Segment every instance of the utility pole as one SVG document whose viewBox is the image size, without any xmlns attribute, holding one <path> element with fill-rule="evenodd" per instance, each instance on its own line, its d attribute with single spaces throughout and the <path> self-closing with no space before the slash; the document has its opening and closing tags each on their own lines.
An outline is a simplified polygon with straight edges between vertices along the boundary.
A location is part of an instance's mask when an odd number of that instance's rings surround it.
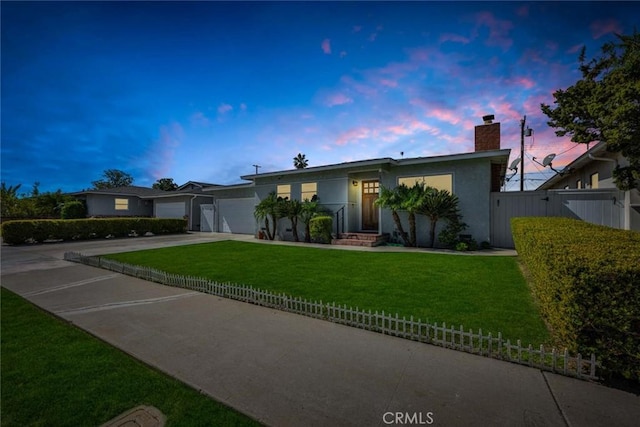
<svg viewBox="0 0 640 427">
<path fill-rule="evenodd" d="M 521 126 L 521 152 L 520 157 L 521 161 L 520 176 L 520 191 L 524 191 L 524 134 L 526 119 L 526 114 L 520 122 Z"/>
</svg>

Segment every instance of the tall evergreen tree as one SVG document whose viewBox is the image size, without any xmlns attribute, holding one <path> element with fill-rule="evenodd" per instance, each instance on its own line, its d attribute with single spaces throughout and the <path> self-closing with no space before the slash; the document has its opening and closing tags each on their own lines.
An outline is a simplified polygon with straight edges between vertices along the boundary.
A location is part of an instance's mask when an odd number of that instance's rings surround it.
<svg viewBox="0 0 640 427">
<path fill-rule="evenodd" d="M 582 78 L 567 89 L 554 92 L 554 107 L 545 104 L 541 105 L 542 112 L 550 118 L 548 125 L 557 129 L 556 135 L 561 136 L 570 135 L 572 141 L 578 143 L 589 143 L 597 141 L 604 141 L 608 152 L 619 152 L 628 159 L 630 165 L 623 167 L 618 166 L 614 171 L 614 177 L 617 187 L 623 190 L 640 187 L 640 36 L 635 30 L 632 36 L 617 35 L 617 41 L 604 44 L 602 48 L 602 56 L 586 62 L 586 48 L 582 49 L 579 59 Z"/>
</svg>

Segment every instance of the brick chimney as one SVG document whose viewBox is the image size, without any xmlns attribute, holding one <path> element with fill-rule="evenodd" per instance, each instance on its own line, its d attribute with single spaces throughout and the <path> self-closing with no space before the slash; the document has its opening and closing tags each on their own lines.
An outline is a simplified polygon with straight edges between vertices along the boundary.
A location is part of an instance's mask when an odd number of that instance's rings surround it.
<svg viewBox="0 0 640 427">
<path fill-rule="evenodd" d="M 500 149 L 500 123 L 493 123 L 494 117 L 493 115 L 487 115 L 483 117 L 484 123 L 475 127 L 475 151 L 481 151 L 496 150 Z"/>
</svg>

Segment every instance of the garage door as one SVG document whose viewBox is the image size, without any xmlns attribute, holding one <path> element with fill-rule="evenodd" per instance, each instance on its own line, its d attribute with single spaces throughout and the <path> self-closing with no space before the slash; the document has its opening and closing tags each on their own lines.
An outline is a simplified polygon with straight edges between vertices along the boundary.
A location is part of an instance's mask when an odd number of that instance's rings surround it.
<svg viewBox="0 0 640 427">
<path fill-rule="evenodd" d="M 186 203 L 185 202 L 165 202 L 161 203 L 156 203 L 156 218 L 183 218 L 187 212 L 185 211 Z"/>
<path fill-rule="evenodd" d="M 255 227 L 256 221 L 254 217 L 254 212 L 256 203 L 254 198 L 244 198 L 240 199 L 220 199 L 218 202 L 218 229 L 220 232 L 241 234 L 253 234 L 256 232 Z"/>
</svg>

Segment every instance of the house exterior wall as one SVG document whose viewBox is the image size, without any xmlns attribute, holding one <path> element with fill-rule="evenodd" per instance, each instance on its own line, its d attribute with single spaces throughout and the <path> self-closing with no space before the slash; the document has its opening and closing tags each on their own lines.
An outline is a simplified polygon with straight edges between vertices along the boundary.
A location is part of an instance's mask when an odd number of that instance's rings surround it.
<svg viewBox="0 0 640 427">
<path fill-rule="evenodd" d="M 151 200 L 144 200 L 134 196 L 118 195 L 86 194 L 87 217 L 124 217 L 128 216 L 143 217 L 151 217 L 153 214 L 153 204 Z M 115 210 L 115 199 L 128 199 L 128 210 Z"/>
<path fill-rule="evenodd" d="M 462 219 L 469 226 L 465 233 L 470 235 L 479 242 L 489 241 L 491 224 L 490 215 L 491 163 L 488 158 L 472 159 L 392 166 L 371 167 L 325 171 L 295 175 L 269 176 L 255 179 L 255 193 L 259 202 L 280 184 L 291 184 L 291 198 L 300 200 L 300 188 L 302 183 L 317 182 L 318 196 L 321 206 L 333 215 L 335 233 L 335 213 L 344 206 L 345 231 L 357 232 L 362 230 L 362 181 L 379 179 L 381 187 L 393 188 L 397 186 L 399 178 L 414 176 L 452 174 L 453 194 L 458 195 Z M 395 227 L 390 210 L 379 208 L 379 232 L 391 234 L 393 240 Z M 417 219 L 417 229 L 418 245 L 425 246 L 429 244 L 429 220 L 420 214 Z M 291 222 L 287 219 L 281 219 L 278 225 L 280 239 L 291 240 Z M 408 228 L 407 214 L 400 213 L 404 228 Z M 437 234 L 446 226 L 446 221 L 438 221 Z M 298 227 L 300 239 L 303 239 L 303 227 L 300 223 Z"/>
<path fill-rule="evenodd" d="M 478 242 L 490 240 L 490 199 L 491 177 L 491 162 L 487 159 L 471 159 L 463 161 L 446 162 L 423 165 L 404 166 L 391 169 L 388 173 L 384 174 L 381 184 L 387 187 L 392 188 L 396 186 L 399 178 L 411 176 L 451 174 L 452 178 L 453 193 L 458 197 L 462 221 L 469 225 L 463 234 L 469 234 Z M 418 245 L 425 246 L 429 244 L 429 220 L 422 215 L 418 215 L 416 224 Z M 383 209 L 381 213 L 383 231 L 392 233 L 392 239 L 395 227 L 390 210 Z M 400 213 L 401 220 L 408 233 L 408 222 L 406 213 Z M 436 239 L 438 234 L 446 225 L 446 221 L 439 221 L 436 230 Z"/>
<path fill-rule="evenodd" d="M 583 189 L 591 188 L 588 186 L 592 174 L 598 173 L 598 188 L 616 188 L 612 175 L 616 164 L 613 162 L 598 160 L 593 160 L 581 167 L 573 170 L 552 186 L 555 189 L 577 189 L 576 181 L 581 180 Z M 613 160 L 617 160 L 620 166 L 624 166 L 628 165 L 628 161 L 619 153 L 611 153 L 605 152 L 596 156 L 599 158 L 608 158 Z"/>
</svg>

